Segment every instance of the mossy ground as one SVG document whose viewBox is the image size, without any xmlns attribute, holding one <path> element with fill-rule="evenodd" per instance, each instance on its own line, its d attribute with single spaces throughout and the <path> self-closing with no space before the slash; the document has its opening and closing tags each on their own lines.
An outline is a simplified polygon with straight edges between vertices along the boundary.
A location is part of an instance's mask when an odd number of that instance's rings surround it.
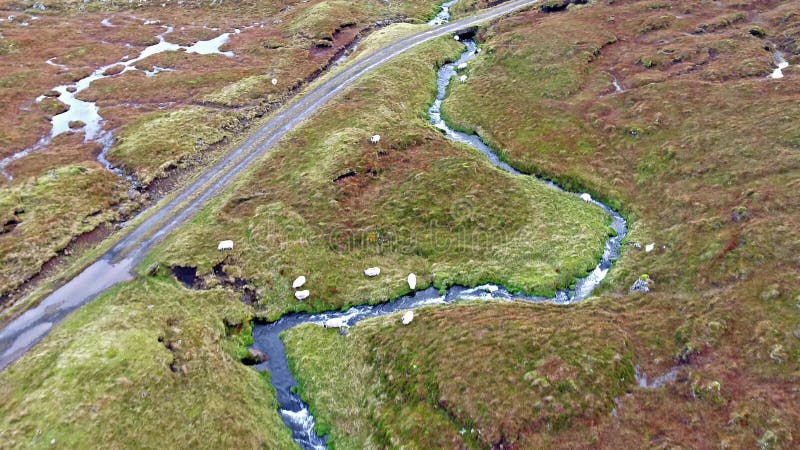
<svg viewBox="0 0 800 450">
<path fill-rule="evenodd" d="M 135 187 L 144 193 L 134 205 L 142 206 L 164 195 L 222 155 L 265 115 L 281 106 L 329 64 L 337 53 L 376 23 L 401 20 L 420 23 L 432 14 L 434 1 L 410 0 L 395 2 L 345 2 L 316 0 L 308 2 L 180 2 L 48 2 L 45 10 L 31 9 L 33 2 L 0 1 L 0 66 L 0 159 L 32 146 L 50 132 L 50 118 L 66 109 L 54 96 L 37 103 L 39 95 L 53 96 L 52 88 L 77 81 L 103 66 L 134 56 L 147 46 L 155 44 L 167 25 L 174 28 L 165 39 L 183 46 L 227 32 L 233 34 L 223 48 L 236 56 L 186 54 L 182 51 L 157 54 L 135 64 L 141 70 L 125 72 L 97 81 L 78 97 L 96 102 L 106 130 L 114 130 L 115 141 L 107 158 L 136 179 Z M 22 253 L 0 253 L 1 258 L 20 258 L 34 263 L 15 266 L 13 279 L 0 273 L 0 298 L 8 298 L 8 305 L 16 302 L 25 294 L 19 285 L 34 278 L 56 254 L 62 259 L 66 245 L 84 233 L 126 218 L 139 209 L 116 199 L 126 180 L 118 179 L 111 196 L 96 195 L 72 197 L 77 191 L 66 189 L 48 193 L 37 191 L 44 196 L 59 195 L 64 205 L 76 204 L 105 213 L 86 222 L 80 214 L 60 215 L 60 208 L 38 208 L 38 213 L 24 215 L 25 229 L 46 229 L 53 239 L 33 241 L 15 231 L 0 234 L 0 249 L 25 243 Z M 93 171 L 101 170 L 96 158 L 102 147 L 97 142 L 85 142 L 81 133 L 70 133 L 56 137 L 47 147 L 13 162 L 5 170 L 14 180 L 0 177 L 0 196 L 8 196 L 51 171 L 79 165 Z M 147 78 L 143 71 L 156 66 L 175 69 Z M 103 181 L 111 184 L 111 173 Z M 169 180 L 151 184 L 168 176 Z"/>
<path fill-rule="evenodd" d="M 329 430 L 332 448 L 480 448 L 510 445 L 520 448 L 541 448 L 553 443 L 520 430 L 539 428 L 557 431 L 577 422 L 595 420 L 614 407 L 614 399 L 624 394 L 634 383 L 634 365 L 627 343 L 629 337 L 607 316 L 598 316 L 590 328 L 578 321 L 562 320 L 566 309 L 598 312 L 594 304 L 565 308 L 517 303 L 480 303 L 419 309 L 411 325 L 401 326 L 399 314 L 366 321 L 352 328 L 346 336 L 311 324 L 288 331 L 284 337 L 292 367 L 301 383 L 303 398 L 310 402 L 322 432 Z"/>
<path fill-rule="evenodd" d="M 427 44 L 367 76 L 289 136 L 236 185 L 160 246 L 141 267 L 158 260 L 162 266 L 156 277 L 144 277 L 115 288 L 69 318 L 30 352 L 0 375 L 1 435 L 9 447 L 26 445 L 41 432 L 38 442 L 53 440 L 75 446 L 101 441 L 122 447 L 179 446 L 292 448 L 277 412 L 273 394 L 260 377 L 237 361 L 247 340 L 224 325 L 242 323 L 255 314 L 274 317 L 292 309 L 324 309 L 390 298 L 408 290 L 404 277 L 412 270 L 420 276 L 419 284 L 477 283 L 491 279 L 524 289 L 550 291 L 593 266 L 608 232 L 606 214 L 574 197 L 557 192 L 528 177 L 511 176 L 495 168 L 474 150 L 450 143 L 427 123 L 426 110 L 434 95 L 436 66 L 463 51 L 460 44 L 447 37 Z M 219 263 L 228 276 L 242 278 L 257 290 L 259 302 L 253 309 L 239 302 L 239 295 L 222 287 L 213 267 Z M 199 267 L 204 290 L 186 289 L 170 276 L 169 268 L 175 265 Z M 306 274 L 313 297 L 306 303 L 296 302 L 289 289 L 294 275 Z M 233 254 L 216 251 L 217 240 L 231 237 L 237 245 Z M 377 281 L 364 278 L 362 270 L 373 263 L 385 269 Z M 376 129 L 384 136 L 379 147 L 368 143 Z M 419 419 L 431 416 L 422 403 L 413 411 Z M 415 421 L 395 414 L 394 418 L 414 427 Z M 447 425 L 447 418 L 440 414 L 438 424 Z M 334 180 L 352 170 L 357 175 Z"/>
<path fill-rule="evenodd" d="M 68 318 L 32 351 L 0 375 L 0 446 L 4 448 L 34 448 L 49 445 L 53 439 L 59 447 L 90 448 L 100 445 L 106 448 L 293 448 L 294 444 L 278 413 L 274 394 L 265 376 L 244 365 L 238 360 L 242 341 L 236 332 L 237 328 L 247 329 L 250 312 L 232 293 L 224 290 L 193 292 L 185 290 L 172 277 L 156 277 L 133 282 L 114 288 Z"/>
<path fill-rule="evenodd" d="M 462 47 L 451 40 L 439 40 L 369 75 L 285 139 L 231 193 L 221 197 L 157 249 L 150 259 L 168 266 L 193 266 L 213 284 L 213 267 L 222 262 L 229 275 L 249 280 L 258 291 L 260 313 L 272 319 L 289 310 L 322 310 L 391 299 L 407 292 L 406 274 L 416 272 L 420 286 L 446 287 L 453 284 L 476 285 L 491 281 L 500 282 L 515 290 L 549 296 L 595 266 L 608 232 L 608 217 L 598 208 L 588 206 L 575 197 L 560 193 L 529 177 L 512 176 L 491 166 L 478 151 L 452 144 L 427 123 L 426 108 L 435 94 L 436 64 L 458 55 Z M 291 281 L 300 274 L 308 277 L 312 297 L 301 303 L 292 296 Z M 232 238 L 237 245 L 232 255 L 216 251 L 216 242 Z M 373 266 L 382 267 L 382 276 L 373 280 L 365 279 L 363 269 Z M 383 136 L 379 145 L 372 145 L 368 138 L 377 132 Z"/>
<path fill-rule="evenodd" d="M 796 448 L 800 418 L 796 405 L 800 345 L 798 323 L 800 298 L 797 184 L 800 174 L 795 127 L 798 117 L 796 71 L 787 69 L 782 80 L 767 79 L 774 66 L 770 52 L 778 47 L 793 65 L 798 59 L 796 2 L 733 3 L 614 1 L 548 14 L 532 11 L 496 22 L 481 33 L 483 55 L 469 64 L 467 82 L 454 87 L 444 107 L 447 118 L 462 129 L 477 130 L 517 168 L 560 180 L 564 184 L 584 189 L 625 211 L 633 226 L 627 243 L 656 243 L 653 253 L 628 245 L 597 297 L 578 307 L 545 307 L 522 317 L 541 326 L 553 324 L 546 353 L 572 364 L 568 348 L 599 349 L 606 343 L 620 355 L 629 355 L 649 379 L 675 368 L 675 380 L 649 390 L 631 382 L 615 403 L 572 403 L 571 420 L 550 427 L 526 402 L 546 398 L 523 385 L 500 395 L 487 411 L 497 408 L 520 422 L 487 421 L 496 432 L 481 443 L 487 446 L 505 445 L 533 448 L 620 447 L 661 447 Z M 485 370 L 472 372 L 447 349 L 459 340 L 438 337 L 446 332 L 429 322 L 416 329 L 387 326 L 374 335 L 356 328 L 344 339 L 307 328 L 290 333 L 288 343 L 306 338 L 354 349 L 346 363 L 365 365 L 367 379 L 385 381 L 372 392 L 381 408 L 400 410 L 424 402 L 435 406 L 443 398 L 456 424 L 471 411 L 498 388 L 493 374 L 536 352 L 520 348 L 522 339 L 504 339 L 489 348 Z M 340 376 L 310 363 L 321 356 L 310 345 L 290 350 L 307 397 L 344 443 L 365 433 L 314 399 L 336 397 L 339 386 L 319 376 Z M 587 378 L 574 378 L 577 393 L 604 399 L 603 370 Z M 466 335 L 476 331 L 455 307 L 450 312 L 424 311 L 419 318 L 441 313 Z M 653 281 L 649 294 L 629 294 L 627 288 L 644 273 Z M 471 364 L 484 364 L 483 359 L 470 357 L 485 344 L 462 338 Z M 505 330 L 507 315 L 495 314 L 487 323 Z M 510 380 L 524 379 L 524 367 L 512 370 Z M 378 412 L 366 420 L 377 427 L 384 425 Z M 569 334 L 572 323 L 581 323 L 583 333 Z M 616 78 L 625 91 L 615 94 L 612 79 Z M 441 394 L 461 385 L 461 396 Z M 392 396 L 405 388 L 416 396 Z M 407 367 L 412 360 L 423 377 Z M 487 312 L 502 306 L 481 305 Z M 427 351 L 427 342 L 442 347 Z M 361 404 L 372 405 L 376 401 L 368 397 Z M 411 444 L 425 441 L 409 435 Z"/>
<path fill-rule="evenodd" d="M 99 225 L 117 217 L 115 207 L 133 203 L 128 198 L 126 190 L 116 176 L 92 164 L 66 166 L 29 179 L 25 183 L 17 184 L 10 189 L 0 190 L 0 274 L 0 292 L 7 292 L 20 285 L 48 261 L 56 256 L 55 252 L 66 247 L 73 238 L 92 231 Z M 65 197 L 76 199 L 71 202 L 65 202 Z"/>
</svg>

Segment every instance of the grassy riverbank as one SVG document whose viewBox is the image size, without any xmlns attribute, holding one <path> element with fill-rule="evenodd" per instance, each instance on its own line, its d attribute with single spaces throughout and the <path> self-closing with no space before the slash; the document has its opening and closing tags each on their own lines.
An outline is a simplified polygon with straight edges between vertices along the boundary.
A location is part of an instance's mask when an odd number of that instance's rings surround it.
<svg viewBox="0 0 800 450">
<path fill-rule="evenodd" d="M 240 337 L 237 332 L 250 330 L 246 325 L 251 311 L 228 291 L 188 292 L 169 277 L 140 280 L 119 286 L 73 314 L 19 362 L 0 373 L 0 448 L 25 448 L 49 445 L 52 439 L 59 447 L 86 448 L 102 445 L 111 448 L 293 448 L 293 443 L 278 414 L 274 394 L 265 376 L 238 362 L 239 348 L 250 336 Z"/>
<path fill-rule="evenodd" d="M 608 232 L 606 215 L 572 196 L 556 192 L 527 177 L 514 177 L 496 169 L 470 148 L 452 145 L 427 123 L 426 110 L 435 93 L 436 67 L 461 52 L 463 46 L 445 37 L 422 46 L 364 78 L 294 132 L 238 182 L 160 246 L 142 266 L 160 262 L 159 276 L 141 278 L 114 289 L 67 319 L 28 354 L 0 375 L 0 438 L 4 447 L 23 447 L 36 438 L 78 447 L 101 441 L 122 447 L 183 446 L 292 448 L 277 412 L 273 393 L 258 374 L 237 362 L 243 340 L 235 333 L 251 315 L 274 316 L 293 309 L 337 308 L 358 302 L 383 300 L 407 291 L 405 277 L 410 270 L 418 273 L 420 285 L 499 281 L 511 286 L 548 292 L 594 265 Z M 195 289 L 186 288 L 171 277 L 172 266 L 198 267 Z M 295 300 L 289 288 L 294 276 L 304 273 L 313 296 L 304 304 Z M 221 253 L 215 249 L 218 239 L 234 238 L 235 252 Z M 378 279 L 366 279 L 361 271 L 369 265 L 380 265 L 384 270 Z M 369 144 L 369 136 L 377 131 L 383 136 L 379 146 Z M 252 308 L 240 300 L 257 300 Z"/>
<path fill-rule="evenodd" d="M 463 47 L 448 38 L 422 47 L 370 75 L 299 128 L 238 183 L 234 191 L 218 199 L 152 254 L 151 260 L 166 266 L 197 268 L 196 287 L 221 284 L 220 269 L 256 290 L 259 314 L 273 318 L 292 310 L 321 311 L 355 304 L 385 301 L 409 291 L 405 279 L 409 271 L 418 274 L 419 287 L 498 282 L 517 290 L 548 295 L 594 267 L 608 233 L 608 218 L 602 211 L 528 177 L 512 176 L 493 167 L 477 151 L 450 143 L 427 123 L 426 110 L 435 95 L 436 65 L 459 54 Z M 293 297 L 290 284 L 299 274 L 308 277 L 311 297 L 302 303 Z M 218 253 L 215 243 L 223 239 L 234 239 L 237 248 L 231 253 Z M 373 266 L 382 267 L 381 277 L 365 279 L 363 269 Z M 369 137 L 377 132 L 382 138 L 378 146 L 370 143 Z"/>
<path fill-rule="evenodd" d="M 583 447 L 660 447 L 795 448 L 800 419 L 796 406 L 800 351 L 798 306 L 800 299 L 797 181 L 800 177 L 796 124 L 800 114 L 797 102 L 797 2 L 733 3 L 617 1 L 548 14 L 530 11 L 496 23 L 481 33 L 483 52 L 467 69 L 468 82 L 455 86 L 445 104 L 446 117 L 461 129 L 475 129 L 520 169 L 552 177 L 621 206 L 633 220 L 629 242 L 656 243 L 654 252 L 627 246 L 623 258 L 611 272 L 600 297 L 578 307 L 533 307 L 523 318 L 548 330 L 530 327 L 526 336 L 498 341 L 483 358 L 473 358 L 486 343 L 466 338 L 485 329 L 512 330 L 506 314 L 491 315 L 478 325 L 462 320 L 458 308 L 420 313 L 420 327 L 402 328 L 385 320 L 356 326 L 346 338 L 307 328 L 290 333 L 287 342 L 306 396 L 345 448 L 352 442 L 383 442 L 363 430 L 384 427 L 398 437 L 401 424 L 380 420 L 384 410 L 403 411 L 422 404 L 450 418 L 440 429 L 445 436 L 461 424 L 481 419 L 484 446 L 568 448 Z M 547 346 L 544 354 L 562 359 L 580 395 L 604 399 L 603 370 L 582 379 L 586 364 L 564 355 L 570 348 L 595 349 L 607 344 L 625 359 L 628 354 L 648 379 L 615 386 L 617 402 L 552 403 L 568 410 L 568 421 L 542 421 L 542 410 L 519 405 L 548 398 L 523 383 L 528 369 L 516 361 L 536 352 L 518 346 L 530 338 Z M 346 382 L 321 364 L 323 352 L 298 341 L 309 338 L 328 351 L 349 350 L 335 366 L 367 368 L 358 380 Z M 774 68 L 770 50 L 780 49 L 791 64 L 779 81 L 767 78 Z M 341 392 L 336 382 L 374 386 L 364 398 L 353 399 Z M 643 274 L 650 275 L 652 291 L 647 295 L 627 293 L 629 286 Z M 336 411 L 350 411 L 352 400 L 373 409 L 374 415 L 349 419 Z M 429 444 L 427 434 L 409 432 L 404 442 Z M 446 313 L 449 326 L 444 331 L 428 316 Z M 453 351 L 460 341 L 443 337 L 461 328 L 464 351 Z M 664 385 L 651 386 L 655 377 L 672 372 Z M 336 410 L 329 410 L 322 400 L 339 398 Z M 490 398 L 483 411 L 473 412 L 481 398 Z M 551 387 L 562 375 L 543 375 Z M 501 381 L 493 373 L 513 366 Z M 581 333 L 570 332 L 571 324 L 580 324 Z M 495 410 L 505 419 L 489 420 Z M 614 78 L 625 92 L 615 93 Z M 507 305 L 483 306 L 486 312 Z M 484 370 L 471 371 L 472 365 L 484 365 Z M 497 386 L 515 385 L 505 392 Z"/>
<path fill-rule="evenodd" d="M 76 82 L 103 66 L 134 58 L 163 35 L 167 41 L 184 46 L 230 33 L 221 51 L 232 52 L 233 56 L 191 54 L 181 50 L 158 53 L 136 63 L 136 69 L 97 80 L 77 98 L 97 104 L 105 130 L 113 130 L 115 140 L 107 156 L 112 163 L 134 177 L 135 183 L 109 173 L 102 179 L 106 196 L 98 188 L 84 198 L 67 189 L 37 190 L 36 195 L 28 195 L 29 202 L 40 203 L 35 214 L 0 201 L 0 267 L 0 309 L 11 308 L 31 289 L 24 284 L 44 270 L 44 278 L 53 275 L 49 269 L 84 249 L 85 241 L 97 242 L 108 234 L 106 228 L 130 217 L 131 213 L 168 193 L 227 152 L 266 116 L 293 97 L 362 34 L 375 27 L 396 21 L 422 23 L 433 14 L 436 3 L 428 0 L 405 0 L 388 3 L 369 1 L 356 3 L 333 0 L 313 0 L 306 2 L 156 2 L 59 1 L 43 2 L 44 9 L 32 8 L 33 2 L 0 2 L 0 63 L 4 68 L 0 81 L 0 160 L 34 145 L 51 132 L 51 117 L 67 110 L 51 89 Z M 5 170 L 12 180 L 0 175 L 0 198 L 14 196 L 38 180 L 75 167 L 96 175 L 105 169 L 96 161 L 102 147 L 98 142 L 85 142 L 80 123 L 74 123 L 75 130 L 58 136 L 48 145 L 9 163 Z M 64 204 L 79 204 L 82 210 L 65 216 L 58 207 L 44 208 L 51 196 L 59 196 Z M 48 240 L 30 238 L 26 230 L 47 229 Z M 144 74 L 155 67 L 170 69 L 151 77 Z M 84 210 L 103 210 L 103 215 L 80 214 Z M 118 198 L 121 191 L 131 199 Z"/>
<path fill-rule="evenodd" d="M 534 425 L 558 431 L 571 425 L 574 421 L 593 420 L 614 406 L 614 399 L 624 394 L 634 382 L 632 354 L 627 344 L 629 337 L 607 316 L 597 316 L 591 325 L 562 317 L 575 309 L 594 316 L 601 310 L 593 303 L 567 309 L 540 305 L 478 302 L 462 305 L 419 309 L 412 324 L 402 327 L 399 314 L 364 322 L 351 329 L 347 337 L 311 324 L 288 331 L 284 339 L 293 371 L 297 374 L 303 398 L 311 404 L 320 432 L 329 432 L 332 449 L 384 448 L 483 448 L 508 443 L 521 448 L 541 448 L 553 446 L 555 440 L 520 433 L 521 429 Z"/>
</svg>

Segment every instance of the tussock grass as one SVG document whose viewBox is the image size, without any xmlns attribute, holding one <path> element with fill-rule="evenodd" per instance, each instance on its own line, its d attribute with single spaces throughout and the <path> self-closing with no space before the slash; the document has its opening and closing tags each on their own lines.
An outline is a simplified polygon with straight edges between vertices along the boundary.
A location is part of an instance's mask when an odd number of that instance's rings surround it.
<svg viewBox="0 0 800 450">
<path fill-rule="evenodd" d="M 270 318 L 292 310 L 320 310 L 387 300 L 409 291 L 404 278 L 410 272 L 417 273 L 421 286 L 475 285 L 490 281 L 501 282 L 516 290 L 548 295 L 594 267 L 608 232 L 607 218 L 599 209 L 588 206 L 575 197 L 559 193 L 528 177 L 511 176 L 487 164 L 483 155 L 447 141 L 427 123 L 426 108 L 435 94 L 435 64 L 458 54 L 460 44 L 441 39 L 371 74 L 278 145 L 234 190 L 214 203 L 158 250 L 152 258 L 170 266 L 194 266 L 204 275 L 228 256 L 215 251 L 217 240 L 234 239 L 238 247 L 226 261 L 226 269 L 258 286 L 262 314 Z M 293 299 L 289 283 L 301 273 L 308 277 L 313 296 L 303 303 Z M 384 270 L 377 280 L 365 280 L 363 269 L 378 265 Z M 382 134 L 381 145 L 369 144 L 369 135 Z"/>
<path fill-rule="evenodd" d="M 614 405 L 613 399 L 627 391 L 633 383 L 633 362 L 625 334 L 606 318 L 598 318 L 590 325 L 563 317 L 575 310 L 591 311 L 593 306 L 559 307 L 513 303 L 472 303 L 463 305 L 419 309 L 409 327 L 400 325 L 400 314 L 365 321 L 351 329 L 347 337 L 311 324 L 288 331 L 284 337 L 292 367 L 301 382 L 303 398 L 310 402 L 322 430 L 329 428 L 333 448 L 380 448 L 389 447 L 438 448 L 446 447 L 477 448 L 510 445 L 522 448 L 536 448 L 543 442 L 531 439 L 536 433 L 567 428 L 572 422 L 606 415 Z"/>
<path fill-rule="evenodd" d="M 105 65 L 136 54 L 146 46 L 154 44 L 166 25 L 174 28 L 165 39 L 184 45 L 239 29 L 225 45 L 236 57 L 165 52 L 136 63 L 139 69 L 99 80 L 79 95 L 81 99 L 97 102 L 106 130 L 114 130 L 116 140 L 109 159 L 137 178 L 137 188 L 148 188 L 156 179 L 173 176 L 170 180 L 153 187 L 157 197 L 164 189 L 177 185 L 221 156 L 264 116 L 282 105 L 330 62 L 331 58 L 359 33 L 380 22 L 406 20 L 420 23 L 430 15 L 435 3 L 425 0 L 406 0 L 395 2 L 348 2 L 316 0 L 294 3 L 267 1 L 246 2 L 89 2 L 65 0 L 46 3 L 46 11 L 29 9 L 33 2 L 7 2 L 0 4 L 1 17 L 16 16 L 17 22 L 0 21 L 0 64 L 5 68 L 0 79 L 0 159 L 33 145 L 50 132 L 50 117 L 63 111 L 65 106 L 50 96 L 38 103 L 33 100 L 42 95 L 52 95 L 52 87 L 73 83 Z M 135 207 L 107 210 L 119 202 L 116 192 L 107 197 L 99 195 L 70 197 L 78 190 L 62 189 L 63 203 L 104 210 L 103 219 L 83 221 L 81 214 L 63 214 L 61 220 L 47 221 L 56 211 L 28 217 L 26 227 L 55 228 L 47 232 L 60 235 L 55 245 L 30 247 L 36 264 L 24 263 L 13 279 L 0 272 L 0 296 L 16 303 L 24 293 L 14 288 L 37 273 L 40 267 L 69 241 L 113 218 L 127 219 Z M 11 164 L 8 169 L 15 181 L 0 180 L 0 196 L 12 196 L 30 178 L 95 160 L 99 149 L 95 143 L 79 144 L 77 135 L 59 137 L 49 147 Z M 156 65 L 174 70 L 148 79 L 143 72 Z M 3 253 L 0 257 L 17 258 L 19 254 Z M 109 19 L 113 27 L 102 26 L 103 19 Z M 44 64 L 49 60 L 66 68 Z M 273 78 L 280 80 L 275 87 L 269 82 Z M 325 47 L 314 47 L 323 39 Z"/>
<path fill-rule="evenodd" d="M 799 115 L 791 73 L 779 81 L 766 79 L 773 67 L 768 36 L 794 36 L 796 25 L 785 17 L 785 9 L 773 10 L 748 1 L 718 8 L 700 3 L 658 4 L 631 1 L 590 7 L 558 15 L 527 13 L 496 23 L 484 31 L 483 56 L 470 63 L 470 82 L 455 87 L 444 107 L 447 117 L 463 128 L 476 130 L 504 153 L 513 166 L 578 185 L 624 209 L 633 222 L 629 242 L 656 243 L 656 251 L 647 253 L 629 246 L 606 282 L 604 307 L 630 335 L 636 361 L 651 378 L 676 364 L 689 362 L 672 385 L 652 391 L 638 390 L 622 400 L 618 419 L 605 418 L 588 428 L 576 425 L 556 434 L 541 434 L 540 439 L 556 439 L 564 447 L 602 444 L 611 448 L 652 435 L 645 445 L 703 446 L 716 441 L 732 446 L 791 446 L 800 417 L 791 403 L 775 399 L 762 406 L 759 395 L 786 396 L 796 381 L 800 346 L 794 334 L 800 281 L 795 275 L 798 250 L 796 180 L 800 174 L 792 124 Z M 654 291 L 641 299 L 626 294 L 627 288 L 644 273 L 654 282 Z M 575 309 L 561 319 L 594 324 L 595 315 Z M 614 95 L 610 76 L 616 78 L 626 92 Z M 723 385 L 719 395 L 708 392 L 714 380 Z M 731 428 L 729 420 L 742 424 L 741 414 L 748 414 L 747 425 Z M 789 58 L 796 58 L 791 46 L 782 44 Z M 579 341 L 588 346 L 597 338 L 586 336 Z M 750 33 L 754 25 L 765 26 L 762 33 Z"/>
<path fill-rule="evenodd" d="M 294 448 L 293 443 L 278 414 L 276 401 L 264 376 L 238 362 L 237 353 L 242 341 L 231 330 L 249 320 L 249 310 L 227 291 L 188 292 L 171 279 L 156 277 L 132 282 L 116 287 L 69 317 L 41 343 L 19 361 L 0 374 L 0 445 L 4 448 L 24 448 L 47 445 L 54 439 L 57 445 L 72 448 L 96 447 L 100 441 L 105 448 Z"/>
<path fill-rule="evenodd" d="M 0 259 L 0 293 L 11 291 L 37 273 L 43 265 L 65 248 L 74 238 L 95 229 L 99 225 L 117 218 L 117 212 L 111 207 L 128 202 L 126 190 L 114 174 L 109 173 L 96 164 L 66 166 L 26 180 L 10 188 L 0 190 Z M 75 202 L 65 202 L 64 198 L 75 198 Z"/>
</svg>

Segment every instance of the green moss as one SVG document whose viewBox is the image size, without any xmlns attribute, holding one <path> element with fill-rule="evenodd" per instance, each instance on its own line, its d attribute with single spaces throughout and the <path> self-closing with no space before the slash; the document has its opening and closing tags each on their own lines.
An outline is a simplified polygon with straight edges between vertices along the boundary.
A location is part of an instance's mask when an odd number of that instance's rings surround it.
<svg viewBox="0 0 800 450">
<path fill-rule="evenodd" d="M 71 165 L 47 172 L 19 183 L 0 189 L 0 229 L 7 223 L 13 223 L 13 232 L 0 233 L 0 293 L 8 293 L 38 272 L 43 265 L 71 242 L 74 237 L 91 231 L 100 225 L 116 218 L 116 212 L 110 207 L 128 201 L 125 188 L 114 175 L 98 167 Z M 65 202 L 63 198 L 74 198 L 73 202 Z"/>
<path fill-rule="evenodd" d="M 155 179 L 165 175 L 167 171 L 186 163 L 187 159 L 198 156 L 200 151 L 229 138 L 231 131 L 240 126 L 235 117 L 200 107 L 193 107 L 164 113 L 160 112 L 150 114 L 123 128 L 108 154 L 109 159 L 123 168 L 135 174 L 146 185 Z"/>
<path fill-rule="evenodd" d="M 556 431 L 569 427 L 575 417 L 584 414 L 606 414 L 613 406 L 613 398 L 627 391 L 634 380 L 632 355 L 624 350 L 623 341 L 602 321 L 592 323 L 589 330 L 578 324 L 561 329 L 555 334 L 545 331 L 552 317 L 572 314 L 576 310 L 525 304 L 474 303 L 465 305 L 419 309 L 411 326 L 400 326 L 399 314 L 366 321 L 350 329 L 347 337 L 311 324 L 290 330 L 283 336 L 293 371 L 302 385 L 302 396 L 311 406 L 322 430 L 329 431 L 332 446 L 338 449 L 376 447 L 387 441 L 397 447 L 439 448 L 450 444 L 470 448 L 490 446 L 503 438 L 512 445 L 527 446 L 526 435 L 548 429 Z M 583 346 L 577 347 L 568 343 L 582 337 Z M 510 415 L 508 411 L 517 411 L 525 417 Z M 598 336 L 596 340 L 585 340 L 590 335 Z"/>
<path fill-rule="evenodd" d="M 236 344 L 225 336 L 224 317 L 248 316 L 246 308 L 225 291 L 198 292 L 186 290 L 170 279 L 150 277 L 116 287 L 69 317 L 30 353 L 0 374 L 0 427 L 7 431 L 0 436 L 0 446 L 7 448 L 25 447 L 34 438 L 44 443 L 53 439 L 60 445 L 75 448 L 96 446 L 98 440 L 133 447 L 293 448 L 294 444 L 278 413 L 274 392 L 266 382 L 268 378 L 241 364 L 233 353 L 225 350 Z"/>
<path fill-rule="evenodd" d="M 221 197 L 166 243 L 156 256 L 166 265 L 190 265 L 207 274 L 221 256 L 209 242 L 233 238 L 237 243 L 232 267 L 260 288 L 262 316 L 274 317 L 287 311 L 337 309 L 351 304 L 381 302 L 409 292 L 405 277 L 410 271 L 418 275 L 420 288 L 432 284 L 440 288 L 454 284 L 475 285 L 490 282 L 502 283 L 514 291 L 550 295 L 594 267 L 608 232 L 608 217 L 599 209 L 590 207 L 573 196 L 556 192 L 531 177 L 511 176 L 491 166 L 483 155 L 472 149 L 450 143 L 428 124 L 425 111 L 435 94 L 436 64 L 458 55 L 460 44 L 444 39 L 426 45 L 370 75 L 286 139 L 230 193 Z M 312 297 L 303 303 L 294 300 L 289 283 L 301 273 L 309 277 Z M 384 269 L 378 279 L 365 280 L 363 270 L 372 265 Z M 369 143 L 369 136 L 379 131 L 384 137 L 379 147 Z"/>
</svg>

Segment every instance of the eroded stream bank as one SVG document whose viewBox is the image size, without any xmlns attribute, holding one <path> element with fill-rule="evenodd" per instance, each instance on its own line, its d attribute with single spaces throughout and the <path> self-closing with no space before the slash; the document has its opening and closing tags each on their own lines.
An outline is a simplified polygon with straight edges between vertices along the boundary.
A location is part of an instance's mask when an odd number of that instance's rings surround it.
<svg viewBox="0 0 800 450">
<path fill-rule="evenodd" d="M 589 296 L 605 277 L 612 264 L 619 256 L 619 249 L 627 231 L 627 223 L 621 215 L 601 202 L 591 199 L 589 202 L 605 211 L 611 217 L 614 234 L 606 241 L 602 257 L 592 272 L 577 281 L 575 288 L 559 291 L 551 298 L 514 295 L 502 286 L 491 284 L 470 288 L 459 286 L 450 287 L 443 295 L 435 288 L 425 289 L 382 304 L 357 306 L 346 311 L 336 311 L 313 314 L 304 313 L 287 315 L 275 322 L 256 324 L 253 332 L 255 347 L 267 355 L 268 361 L 256 367 L 260 370 L 268 370 L 271 376 L 271 382 L 276 391 L 280 414 L 284 422 L 291 431 L 293 439 L 304 449 L 327 449 L 327 437 L 318 435 L 314 429 L 315 421 L 307 405 L 295 391 L 298 383 L 289 367 L 284 346 L 280 334 L 296 326 L 310 323 L 321 326 L 331 318 L 346 326 L 352 326 L 363 320 L 431 305 L 444 305 L 466 300 L 507 301 L 517 300 L 563 304 L 573 303 Z M 526 176 L 501 160 L 496 153 L 477 136 L 458 132 L 449 127 L 441 116 L 441 105 L 447 94 L 447 87 L 467 63 L 478 55 L 478 47 L 472 40 L 463 40 L 466 50 L 456 62 L 446 64 L 438 70 L 436 99 L 428 111 L 430 122 L 444 133 L 449 140 L 471 146 L 485 155 L 494 166 L 516 176 Z M 540 180 L 554 189 L 564 191 L 552 182 Z"/>
</svg>

